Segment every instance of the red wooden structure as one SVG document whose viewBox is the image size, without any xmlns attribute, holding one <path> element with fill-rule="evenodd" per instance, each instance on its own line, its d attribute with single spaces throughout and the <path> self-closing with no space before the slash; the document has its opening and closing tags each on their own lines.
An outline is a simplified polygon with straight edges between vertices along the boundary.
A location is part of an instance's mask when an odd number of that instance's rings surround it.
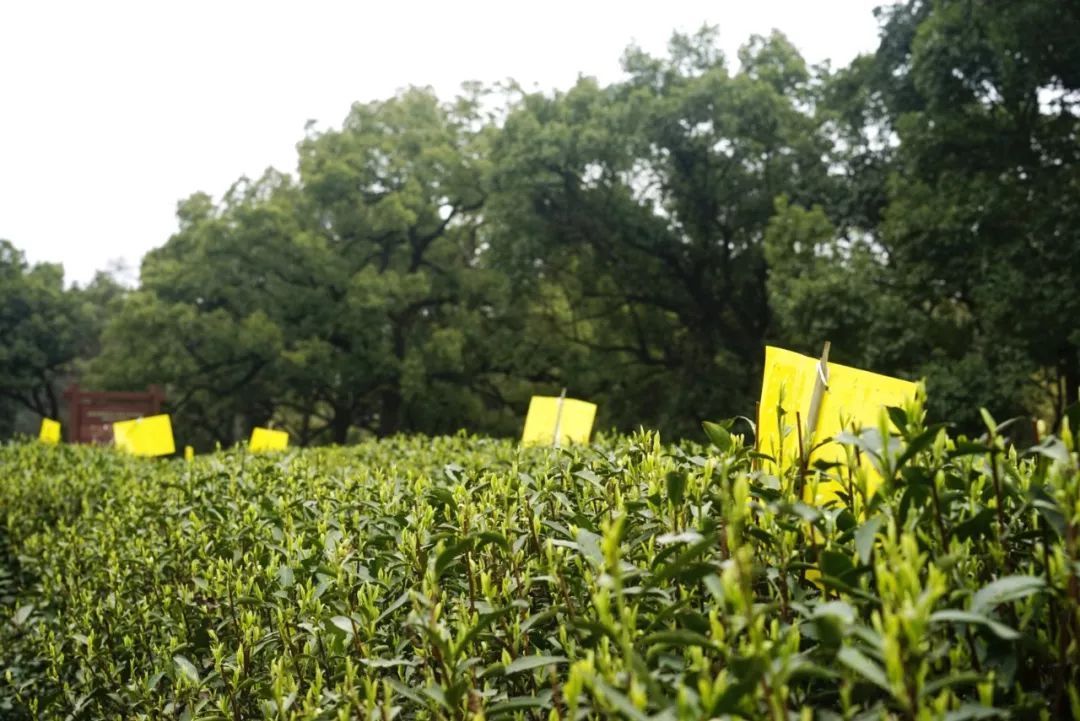
<svg viewBox="0 0 1080 721">
<path fill-rule="evenodd" d="M 64 396 L 68 403 L 69 421 L 67 428 L 69 442 L 107 444 L 113 441 L 112 423 L 117 421 L 158 414 L 165 397 L 161 387 L 154 385 L 149 386 L 146 392 L 103 392 L 83 391 L 77 384 L 73 384 L 65 391 Z"/>
</svg>

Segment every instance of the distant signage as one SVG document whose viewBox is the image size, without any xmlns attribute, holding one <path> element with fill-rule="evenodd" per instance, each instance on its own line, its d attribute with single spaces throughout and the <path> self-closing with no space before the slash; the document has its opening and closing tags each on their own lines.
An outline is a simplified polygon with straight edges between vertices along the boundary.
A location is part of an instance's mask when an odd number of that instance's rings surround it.
<svg viewBox="0 0 1080 721">
<path fill-rule="evenodd" d="M 152 385 L 144 392 L 110 392 L 84 391 L 76 384 L 69 387 L 64 394 L 69 406 L 68 441 L 78 443 L 110 444 L 114 441 L 113 424 L 120 421 L 159 414 L 165 397 L 162 388 Z"/>
</svg>

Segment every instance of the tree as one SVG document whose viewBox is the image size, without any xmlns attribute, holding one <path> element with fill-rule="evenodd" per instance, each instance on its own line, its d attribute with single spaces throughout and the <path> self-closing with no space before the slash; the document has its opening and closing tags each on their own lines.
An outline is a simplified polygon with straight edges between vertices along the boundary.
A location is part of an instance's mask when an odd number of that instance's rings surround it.
<svg viewBox="0 0 1080 721">
<path fill-rule="evenodd" d="M 545 297 L 544 287 L 556 284 L 566 312 L 547 314 L 552 335 L 589 352 L 583 368 L 565 365 L 565 374 L 613 412 L 607 417 L 622 428 L 643 424 L 691 434 L 700 418 L 745 412 L 751 407 L 770 321 L 763 240 L 775 197 L 784 192 L 805 203 L 825 197 L 829 185 L 822 138 L 812 111 L 816 93 L 813 77 L 800 56 L 781 34 L 754 38 L 740 53 L 740 70 L 732 75 L 716 45 L 715 31 L 707 28 L 693 36 L 675 35 L 668 58 L 655 58 L 632 48 L 623 60 L 629 79 L 605 88 L 586 78 L 565 94 L 526 96 L 508 119 L 495 149 L 497 209 L 503 228 L 494 241 L 500 262 L 533 297 Z"/>
<path fill-rule="evenodd" d="M 429 91 L 414 89 L 388 101 L 354 106 L 342 129 L 311 134 L 300 144 L 300 177 L 318 241 L 329 252 L 330 303 L 322 305 L 322 328 L 311 341 L 319 344 L 322 365 L 311 365 L 311 353 L 299 358 L 293 369 L 313 395 L 333 408 L 334 439 L 343 441 L 345 432 L 354 422 L 383 435 L 406 429 L 432 429 L 449 421 L 442 404 L 467 404 L 474 348 L 481 344 L 492 309 L 498 305 L 500 278 L 485 271 L 481 262 L 480 215 L 486 196 L 485 140 L 475 95 L 445 106 Z"/>
<path fill-rule="evenodd" d="M 55 264 L 28 265 L 23 254 L 11 242 L 0 240 L 0 339 L 0 399 L 6 401 L 7 431 L 11 431 L 12 415 L 18 407 L 44 417 L 59 418 L 63 387 L 74 368 L 75 362 L 95 339 L 97 328 L 92 310 L 82 302 L 78 289 L 65 290 L 62 267 Z"/>
<path fill-rule="evenodd" d="M 973 427 L 981 422 L 976 409 L 985 405 L 1001 416 L 1035 411 L 1058 417 L 1076 394 L 1080 377 L 1074 280 L 1080 268 L 1080 244 L 1076 234 L 1078 86 L 1077 6 L 1055 2 L 977 3 L 944 0 L 934 3 L 915 1 L 882 12 L 882 42 L 877 52 L 828 77 L 821 113 L 832 139 L 833 159 L 843 193 L 821 211 L 785 204 L 773 226 L 774 258 L 809 234 L 818 259 L 806 266 L 775 264 L 770 283 L 784 332 L 803 325 L 811 307 L 818 322 L 850 339 L 851 355 L 884 371 L 928 378 L 931 411 Z"/>
<path fill-rule="evenodd" d="M 177 412 L 199 411 L 215 439 L 227 442 L 243 437 L 253 424 L 272 420 L 287 427 L 301 443 L 328 440 L 342 444 L 355 429 L 385 435 L 408 429 L 445 433 L 472 421 L 487 429 L 507 420 L 501 377 L 512 370 L 500 361 L 499 343 L 514 347 L 504 310 L 510 302 L 504 276 L 485 267 L 480 212 L 486 197 L 485 131 L 475 96 L 444 105 L 428 90 L 411 90 L 387 101 L 355 105 L 341 129 L 311 131 L 299 145 L 300 169 L 298 179 L 270 170 L 259 181 L 239 181 L 218 205 L 201 193 L 179 207 L 180 230 L 161 248 L 148 254 L 142 266 L 142 296 L 132 298 L 124 315 L 109 329 L 113 348 L 149 335 L 154 338 L 136 359 L 104 358 L 97 368 L 111 384 L 130 383 L 151 369 L 168 382 Z"/>
<path fill-rule="evenodd" d="M 92 362 L 87 382 L 108 389 L 123 390 L 161 383 L 167 387 L 167 409 L 174 415 L 177 438 L 200 449 L 211 448 L 215 442 L 229 444 L 245 437 L 254 425 L 264 425 L 274 416 L 273 387 L 265 370 L 276 362 L 281 345 L 280 330 L 261 312 L 237 319 L 221 309 L 204 311 L 185 303 L 167 303 L 150 292 L 142 291 L 131 295 L 103 332 L 101 354 Z"/>
<path fill-rule="evenodd" d="M 1080 340 L 1077 321 L 1080 305 L 1074 286 L 1080 269 L 1080 194 L 1080 152 L 1076 140 L 1080 127 L 1080 5 L 1047 0 L 1023 3 L 972 3 L 950 0 L 935 3 L 922 19 L 912 40 L 906 70 L 926 107 L 899 117 L 897 125 L 901 146 L 883 233 L 911 293 L 938 312 L 945 306 L 957 318 L 957 342 L 992 360 L 999 402 L 1012 412 L 1032 403 L 1008 392 L 1014 387 L 1047 392 L 1040 405 L 1054 409 L 1058 418 L 1080 389 Z M 918 16 L 923 3 L 913 3 L 907 11 Z M 1034 381 L 1050 376 L 1049 388 Z M 954 345 L 952 355 L 964 357 Z"/>
</svg>

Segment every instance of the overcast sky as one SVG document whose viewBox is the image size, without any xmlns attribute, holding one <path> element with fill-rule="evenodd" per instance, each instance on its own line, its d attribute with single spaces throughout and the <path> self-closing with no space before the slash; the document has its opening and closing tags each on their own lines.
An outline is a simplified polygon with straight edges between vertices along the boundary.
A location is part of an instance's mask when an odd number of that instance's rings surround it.
<svg viewBox="0 0 1080 721">
<path fill-rule="evenodd" d="M 98 270 L 122 260 L 136 273 L 142 253 L 165 242 L 174 230 L 177 201 L 200 189 L 219 197 L 240 175 L 259 175 L 268 165 L 291 171 L 306 120 L 315 119 L 323 126 L 340 124 L 352 102 L 383 98 L 408 85 L 430 85 L 449 98 L 466 79 L 494 82 L 509 78 L 539 89 L 566 88 L 582 73 L 607 81 L 618 79 L 621 52 L 632 42 L 659 54 L 673 30 L 693 31 L 705 23 L 717 25 L 728 57 L 753 33 L 783 30 L 811 63 L 830 59 L 835 67 L 876 48 L 877 26 L 871 10 L 885 0 L 555 0 L 521 3 L 506 0 L 249 2 L 237 0 L 95 1 L 0 0 L 0 238 L 11 240 L 33 261 L 63 262 L 68 279 L 84 283 Z"/>
</svg>

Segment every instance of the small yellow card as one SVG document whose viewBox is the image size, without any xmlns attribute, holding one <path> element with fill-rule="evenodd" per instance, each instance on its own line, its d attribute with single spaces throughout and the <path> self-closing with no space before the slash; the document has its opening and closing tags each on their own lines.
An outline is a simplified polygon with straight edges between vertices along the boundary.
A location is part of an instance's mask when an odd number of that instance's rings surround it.
<svg viewBox="0 0 1080 721">
<path fill-rule="evenodd" d="M 521 442 L 525 445 L 565 445 L 571 443 L 588 443 L 597 410 L 596 404 L 569 398 L 535 396 L 531 399 Z"/>
<path fill-rule="evenodd" d="M 288 443 L 289 434 L 285 431 L 276 430 L 260 427 L 254 427 L 251 436 L 249 443 L 249 450 L 253 452 L 266 451 L 273 451 L 286 450 Z"/>
<path fill-rule="evenodd" d="M 120 449 L 138 456 L 155 456 L 170 455 L 175 452 L 175 448 L 170 418 L 167 413 L 112 423 L 115 444 Z"/>
<path fill-rule="evenodd" d="M 42 418 L 39 434 L 39 440 L 44 443 L 49 444 L 58 444 L 61 437 L 61 424 L 54 420 L 47 418 Z"/>
<path fill-rule="evenodd" d="M 195 454 L 193 446 L 186 445 L 184 449 L 184 455 L 185 461 L 190 462 L 194 459 Z"/>
<path fill-rule="evenodd" d="M 762 390 L 758 414 L 759 450 L 786 464 L 799 456 L 799 441 L 796 426 L 796 411 L 801 415 L 804 434 L 816 380 L 820 372 L 818 359 L 774 347 L 767 347 Z M 814 435 L 816 444 L 854 427 L 877 427 L 881 411 L 887 406 L 903 406 L 915 398 L 916 383 L 869 372 L 829 362 L 827 366 L 827 387 L 822 397 Z M 831 442 L 814 451 L 811 460 L 841 461 L 845 456 L 843 447 Z M 821 484 L 817 499 L 811 499 L 819 504 L 836 497 L 835 484 Z M 779 424 L 778 409 L 781 405 L 784 411 L 783 430 Z"/>
</svg>

